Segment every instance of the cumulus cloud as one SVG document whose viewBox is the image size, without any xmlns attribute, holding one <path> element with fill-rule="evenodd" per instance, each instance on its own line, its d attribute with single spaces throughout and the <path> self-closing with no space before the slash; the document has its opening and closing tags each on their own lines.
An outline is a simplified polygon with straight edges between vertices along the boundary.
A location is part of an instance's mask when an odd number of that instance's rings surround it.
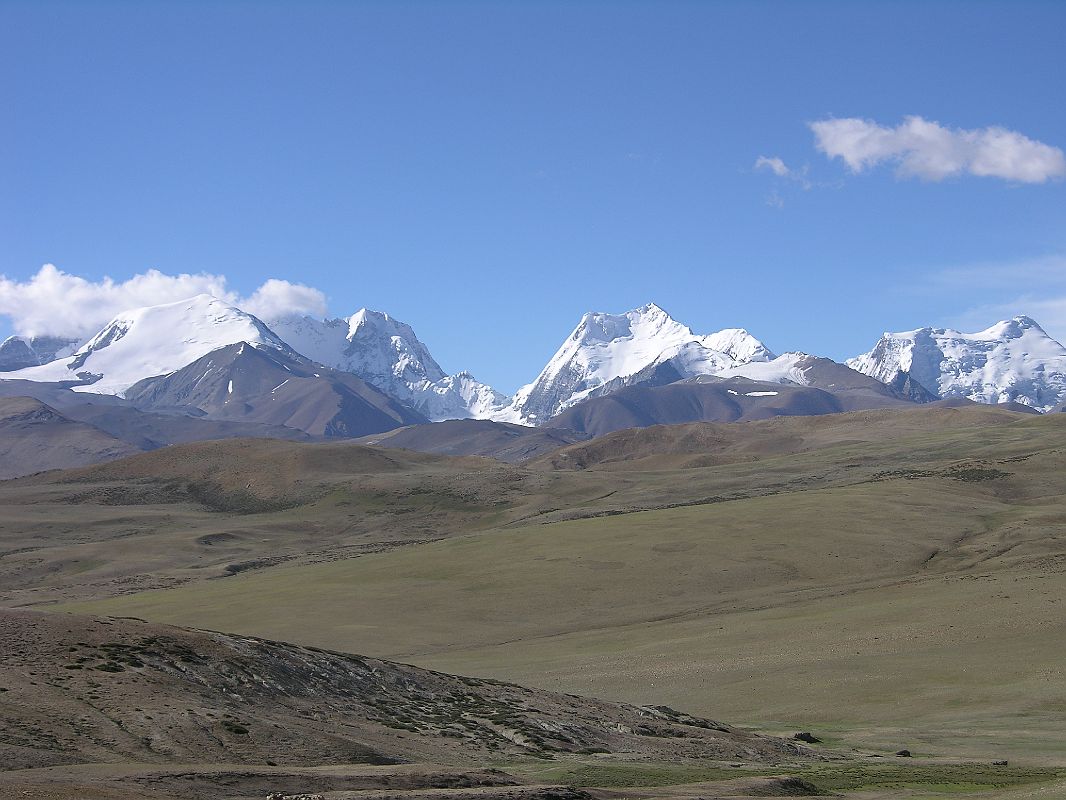
<svg viewBox="0 0 1066 800">
<path fill-rule="evenodd" d="M 754 170 L 769 170 L 779 177 L 788 177 L 793 173 L 783 161 L 780 157 L 775 157 L 759 156 L 754 163 Z"/>
<path fill-rule="evenodd" d="M 887 162 L 897 164 L 897 175 L 935 181 L 964 174 L 1027 183 L 1041 183 L 1066 176 L 1066 156 L 1061 149 L 1029 138 L 1020 133 L 999 127 L 990 127 L 970 130 L 949 128 L 917 116 L 908 116 L 897 127 L 886 127 L 870 120 L 856 118 L 830 119 L 810 123 L 818 149 L 831 159 L 841 158 L 855 174 Z"/>
<path fill-rule="evenodd" d="M 247 298 L 238 300 L 235 304 L 244 310 L 262 319 L 272 320 L 291 315 L 325 316 L 326 312 L 326 297 L 320 290 L 301 284 L 295 284 L 285 280 L 271 278 L 265 282 Z"/>
<path fill-rule="evenodd" d="M 291 314 L 325 315 L 325 295 L 317 289 L 276 279 L 269 279 L 246 298 L 227 288 L 227 277 L 205 273 L 169 275 L 152 269 L 120 282 L 107 277 L 97 281 L 90 281 L 47 264 L 27 280 L 19 282 L 0 275 L 0 314 L 8 317 L 16 333 L 23 335 L 53 335 L 83 339 L 93 334 L 120 312 L 133 308 L 177 301 L 202 293 L 211 294 L 258 316 L 274 318 Z"/>
</svg>

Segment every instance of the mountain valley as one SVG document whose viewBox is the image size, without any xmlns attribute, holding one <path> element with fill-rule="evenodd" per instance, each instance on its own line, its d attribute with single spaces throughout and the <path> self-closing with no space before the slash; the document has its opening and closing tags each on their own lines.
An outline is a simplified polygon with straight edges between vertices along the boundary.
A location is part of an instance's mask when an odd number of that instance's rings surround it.
<svg viewBox="0 0 1066 800">
<path fill-rule="evenodd" d="M 0 536 L 0 623 L 13 646 L 0 668 L 0 705 L 10 723 L 0 742 L 0 788 L 49 798 L 252 797 L 277 789 L 339 799 L 389 791 L 411 799 L 722 797 L 870 792 L 887 783 L 917 799 L 928 784 L 980 790 L 989 798 L 1062 785 L 1065 760 L 1054 710 L 1063 703 L 1061 597 L 1066 556 L 1061 529 L 1066 417 L 1057 412 L 1058 346 L 1034 325 L 1017 320 L 972 337 L 902 333 L 849 365 L 792 351 L 777 356 L 743 329 L 696 335 L 654 305 L 621 315 L 587 315 L 538 379 L 508 399 L 463 373 L 445 374 L 409 326 L 366 310 L 346 320 L 263 322 L 210 296 L 122 316 L 69 356 L 5 373 L 0 383 Z M 152 342 L 161 327 L 181 324 L 182 339 L 158 350 Z M 946 384 L 921 364 L 962 377 Z M 918 356 L 931 336 L 943 355 Z M 54 720 L 77 719 L 74 737 Z"/>
</svg>

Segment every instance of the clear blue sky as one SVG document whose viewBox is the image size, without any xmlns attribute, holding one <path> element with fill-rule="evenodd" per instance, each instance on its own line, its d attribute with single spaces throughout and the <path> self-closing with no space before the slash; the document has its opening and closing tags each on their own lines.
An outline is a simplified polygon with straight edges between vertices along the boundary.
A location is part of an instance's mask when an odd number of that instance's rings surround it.
<svg viewBox="0 0 1066 800">
<path fill-rule="evenodd" d="M 858 117 L 892 128 L 912 114 L 964 131 L 1000 126 L 1055 148 L 1066 148 L 1066 3 L 675 3 L 665 2 L 99 3 L 1 2 L 0 12 L 0 274 L 25 281 L 47 262 L 85 278 L 123 280 L 146 270 L 222 273 L 242 293 L 275 276 L 325 290 L 333 315 L 371 306 L 410 322 L 447 370 L 467 369 L 506 392 L 531 379 L 586 310 L 621 311 L 653 300 L 700 332 L 743 325 L 777 351 L 796 349 L 842 358 L 867 349 L 882 331 L 954 323 L 983 327 L 1005 313 L 1029 312 L 1060 337 L 1066 330 L 1066 180 L 1032 183 L 966 173 L 938 180 L 899 174 L 890 158 L 857 174 L 817 150 L 809 122 Z M 786 177 L 753 166 L 759 156 L 781 158 L 791 171 Z"/>
</svg>

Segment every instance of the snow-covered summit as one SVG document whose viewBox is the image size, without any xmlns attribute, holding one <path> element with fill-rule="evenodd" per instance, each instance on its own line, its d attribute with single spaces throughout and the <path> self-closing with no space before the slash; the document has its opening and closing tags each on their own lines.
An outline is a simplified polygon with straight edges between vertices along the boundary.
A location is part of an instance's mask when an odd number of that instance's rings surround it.
<svg viewBox="0 0 1066 800">
<path fill-rule="evenodd" d="M 701 343 L 706 347 L 727 354 L 734 360 L 741 363 L 758 362 L 773 360 L 775 356 L 764 344 L 742 328 L 728 328 L 702 337 Z"/>
<path fill-rule="evenodd" d="M 410 326 L 384 313 L 363 308 L 347 318 L 321 320 L 303 316 L 266 320 L 269 327 L 301 354 L 319 363 L 359 375 L 365 380 L 376 383 L 388 383 L 398 379 L 408 383 L 440 380 L 446 375 Z"/>
<path fill-rule="evenodd" d="M 508 407 L 495 415 L 495 419 L 536 425 L 601 390 L 620 388 L 633 376 L 647 372 L 668 373 L 674 380 L 702 374 L 714 374 L 742 363 L 770 360 L 774 356 L 762 343 L 742 329 L 729 329 L 706 335 L 696 334 L 687 326 L 675 320 L 659 306 L 652 303 L 621 314 L 587 313 L 534 381 L 518 390 Z"/>
<path fill-rule="evenodd" d="M 339 370 L 352 373 L 393 397 L 411 406 L 432 420 L 487 416 L 506 403 L 506 398 L 464 372 L 449 376 L 443 370 L 410 326 L 384 313 L 363 308 L 348 318 L 320 320 L 309 317 L 288 317 L 269 321 L 270 328 L 298 352 L 314 361 Z"/>
<path fill-rule="evenodd" d="M 120 396 L 128 388 L 142 379 L 171 373 L 217 349 L 240 342 L 256 347 L 288 351 L 288 346 L 255 317 L 211 295 L 202 294 L 182 301 L 130 310 L 117 316 L 72 355 L 41 365 L 5 373 L 4 378 L 48 382 L 67 381 L 82 382 L 75 390 Z"/>
<path fill-rule="evenodd" d="M 1046 412 L 1066 399 L 1066 347 L 1050 337 L 1030 316 L 1017 316 L 975 333 L 964 333 L 953 329 L 928 327 L 897 333 L 885 333 L 870 351 L 847 361 L 849 367 L 890 384 L 901 376 L 908 377 L 941 398 L 966 398 L 983 403 L 1018 402 Z"/>
</svg>

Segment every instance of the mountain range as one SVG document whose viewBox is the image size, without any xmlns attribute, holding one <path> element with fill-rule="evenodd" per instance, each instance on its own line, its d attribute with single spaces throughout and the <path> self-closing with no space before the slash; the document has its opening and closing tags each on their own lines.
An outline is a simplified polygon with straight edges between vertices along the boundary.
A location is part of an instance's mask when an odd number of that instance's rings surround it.
<svg viewBox="0 0 1066 800">
<path fill-rule="evenodd" d="M 1012 404 L 1017 410 L 1053 411 L 1066 405 L 1066 349 L 1029 317 L 1019 316 L 973 334 L 933 327 L 883 335 L 870 351 L 842 363 L 800 352 L 777 354 L 748 331 L 736 327 L 698 334 L 653 303 L 621 314 L 586 313 L 535 379 L 508 397 L 465 372 L 446 373 L 410 326 L 383 312 L 362 309 L 348 317 L 332 319 L 292 316 L 263 320 L 208 294 L 121 313 L 84 343 L 58 337 L 10 337 L 0 345 L 0 397 L 31 397 L 46 407 L 16 406 L 8 419 L 24 441 L 35 420 L 51 430 L 83 431 L 85 425 L 109 438 L 83 435 L 89 452 L 117 452 L 128 445 L 146 449 L 182 441 L 239 435 L 327 438 L 370 437 L 403 428 L 396 445 L 439 452 L 489 454 L 497 446 L 511 458 L 542 451 L 555 437 L 524 438 L 531 427 L 565 431 L 561 443 L 630 427 L 697 421 L 736 421 L 786 415 L 812 415 L 941 401 Z M 456 426 L 428 431 L 427 424 L 470 419 L 503 426 L 497 430 Z"/>
<path fill-rule="evenodd" d="M 1045 412 L 1061 405 L 1066 395 L 1066 348 L 1052 338 L 1032 319 L 1026 316 L 1016 316 L 971 335 L 951 329 L 927 327 L 900 333 L 885 333 L 870 351 L 846 362 L 851 368 L 891 385 L 909 381 L 917 383 L 939 398 L 964 398 L 982 403 L 1017 402 Z"/>
<path fill-rule="evenodd" d="M 600 396 L 621 388 L 650 381 L 665 382 L 706 374 L 720 374 L 748 363 L 772 360 L 775 356 L 759 341 L 742 329 L 727 329 L 707 335 L 699 335 L 673 319 L 659 306 L 650 304 L 619 315 L 596 313 L 587 313 L 535 380 L 519 389 L 504 410 L 495 414 L 495 418 L 527 424 L 542 424 L 558 413 L 590 397 Z"/>
</svg>

